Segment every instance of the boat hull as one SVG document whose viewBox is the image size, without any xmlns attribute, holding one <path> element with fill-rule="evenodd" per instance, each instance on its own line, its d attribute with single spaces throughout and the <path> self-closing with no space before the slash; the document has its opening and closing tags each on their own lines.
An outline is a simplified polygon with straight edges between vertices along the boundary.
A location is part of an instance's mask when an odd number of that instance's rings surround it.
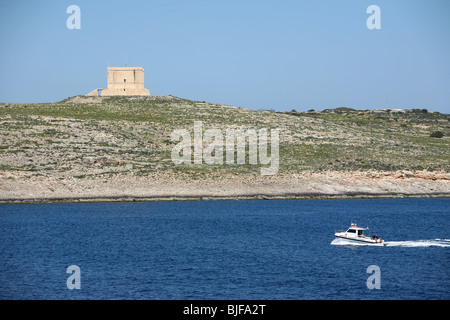
<svg viewBox="0 0 450 320">
<path fill-rule="evenodd" d="M 350 237 L 343 235 L 336 234 L 334 235 L 338 238 L 344 239 L 358 243 L 365 243 L 369 244 L 385 246 L 385 241 L 383 240 L 378 240 L 363 238 L 358 238 Z"/>
</svg>

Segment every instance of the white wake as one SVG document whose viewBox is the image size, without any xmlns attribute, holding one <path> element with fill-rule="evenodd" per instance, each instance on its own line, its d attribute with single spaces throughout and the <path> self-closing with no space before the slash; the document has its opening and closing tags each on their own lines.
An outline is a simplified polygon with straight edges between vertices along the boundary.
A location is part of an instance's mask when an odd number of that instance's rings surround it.
<svg viewBox="0 0 450 320">
<path fill-rule="evenodd" d="M 450 247 L 450 239 L 435 239 L 431 240 L 419 240 L 397 241 L 386 241 L 384 246 L 391 247 Z M 381 245 L 368 243 L 358 242 L 353 241 L 340 238 L 335 238 L 331 243 L 331 245 L 352 246 L 373 246 L 382 247 Z"/>
<path fill-rule="evenodd" d="M 450 247 L 450 239 L 435 239 L 431 240 L 421 240 L 399 241 L 386 241 L 386 246 L 408 247 Z"/>
</svg>

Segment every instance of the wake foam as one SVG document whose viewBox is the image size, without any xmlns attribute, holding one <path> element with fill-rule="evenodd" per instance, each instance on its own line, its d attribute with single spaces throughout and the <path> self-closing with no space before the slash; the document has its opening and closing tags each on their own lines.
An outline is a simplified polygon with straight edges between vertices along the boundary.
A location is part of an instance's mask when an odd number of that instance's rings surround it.
<svg viewBox="0 0 450 320">
<path fill-rule="evenodd" d="M 391 247 L 450 247 L 450 239 L 435 239 L 431 240 L 419 240 L 397 241 L 386 241 L 384 246 Z M 331 243 L 331 245 L 352 246 L 372 246 L 383 247 L 378 244 L 374 244 L 358 242 L 348 240 L 340 238 L 335 238 Z"/>
<path fill-rule="evenodd" d="M 424 240 L 402 241 L 386 241 L 386 246 L 408 247 L 450 247 L 450 239 L 436 239 L 432 240 Z"/>
</svg>

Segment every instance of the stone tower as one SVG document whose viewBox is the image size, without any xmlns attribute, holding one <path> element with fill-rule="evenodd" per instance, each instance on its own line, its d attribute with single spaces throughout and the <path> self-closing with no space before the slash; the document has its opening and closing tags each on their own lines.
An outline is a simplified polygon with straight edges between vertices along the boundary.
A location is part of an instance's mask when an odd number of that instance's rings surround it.
<svg viewBox="0 0 450 320">
<path fill-rule="evenodd" d="M 149 90 L 144 87 L 144 69 L 141 67 L 108 67 L 107 72 L 107 89 L 95 89 L 86 96 L 149 96 L 150 94 Z"/>
</svg>

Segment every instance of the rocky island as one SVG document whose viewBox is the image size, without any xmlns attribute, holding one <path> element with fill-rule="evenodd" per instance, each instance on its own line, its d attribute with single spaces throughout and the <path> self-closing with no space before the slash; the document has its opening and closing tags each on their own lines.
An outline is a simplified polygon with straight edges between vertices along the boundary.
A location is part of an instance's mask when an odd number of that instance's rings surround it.
<svg viewBox="0 0 450 320">
<path fill-rule="evenodd" d="M 450 115 L 421 109 L 400 110 L 394 109 L 357 110 L 349 108 L 341 108 L 302 112 L 276 112 L 272 110 L 253 110 L 202 101 L 193 101 L 172 96 L 96 97 L 76 96 L 54 103 L 23 104 L 19 103 L 0 103 L 0 202 L 99 201 L 225 199 L 329 198 L 354 197 L 411 197 L 450 196 Z M 171 157 L 176 142 L 172 136 L 173 130 L 185 129 L 191 132 L 195 121 L 201 121 L 205 130 L 209 128 L 224 130 L 228 128 L 243 129 L 256 128 L 277 129 L 279 133 L 279 167 L 275 175 L 260 175 L 261 164 L 241 163 L 223 164 L 189 163 L 175 164 Z"/>
</svg>

